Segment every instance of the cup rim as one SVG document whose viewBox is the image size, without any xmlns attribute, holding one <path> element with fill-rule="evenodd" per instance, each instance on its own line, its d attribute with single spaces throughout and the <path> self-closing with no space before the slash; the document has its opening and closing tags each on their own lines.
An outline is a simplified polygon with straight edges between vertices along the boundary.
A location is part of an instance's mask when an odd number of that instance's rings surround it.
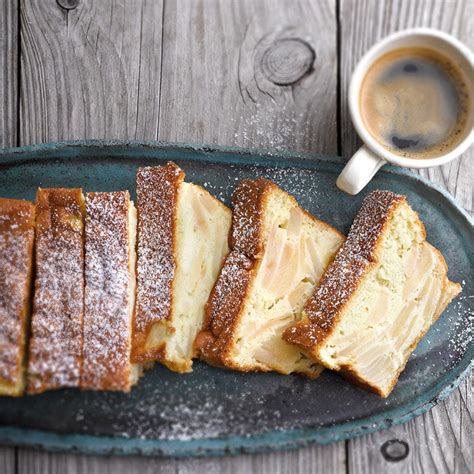
<svg viewBox="0 0 474 474">
<path fill-rule="evenodd" d="M 421 27 L 408 29 L 397 32 L 390 35 L 381 40 L 371 47 L 362 57 L 357 64 L 351 76 L 349 87 L 349 110 L 352 122 L 359 136 L 367 147 L 378 156 L 389 163 L 404 167 L 417 168 L 425 168 L 442 165 L 447 163 L 454 159 L 467 150 L 474 140 L 474 128 L 469 132 L 461 143 L 460 143 L 453 149 L 439 157 L 415 159 L 402 157 L 391 152 L 378 143 L 365 126 L 360 113 L 359 102 L 359 93 L 363 78 L 366 72 L 374 60 L 374 56 L 389 44 L 399 39 L 414 35 L 418 36 L 433 37 L 444 41 L 454 48 L 462 56 L 471 64 L 473 55 L 469 48 L 456 38 L 444 32 L 430 28 L 425 28 Z"/>
</svg>

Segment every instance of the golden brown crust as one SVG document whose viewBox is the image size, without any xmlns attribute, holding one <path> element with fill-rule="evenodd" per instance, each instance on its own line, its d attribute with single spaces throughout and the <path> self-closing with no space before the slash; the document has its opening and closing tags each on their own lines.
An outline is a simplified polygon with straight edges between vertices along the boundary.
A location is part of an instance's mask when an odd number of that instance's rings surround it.
<svg viewBox="0 0 474 474">
<path fill-rule="evenodd" d="M 297 345 L 314 356 L 318 346 L 333 332 L 343 310 L 355 292 L 362 278 L 375 263 L 375 251 L 381 234 L 398 206 L 406 202 L 406 198 L 388 191 L 374 191 L 366 197 L 352 225 L 347 239 L 339 249 L 332 264 L 327 268 L 312 296 L 306 304 L 303 313 L 303 319 L 285 331 L 282 336 L 287 342 Z"/>
<path fill-rule="evenodd" d="M 35 205 L 28 201 L 0 198 L 0 344 L 0 394 L 17 396 L 22 395 L 23 387 L 22 379 L 24 374 L 26 335 L 30 309 L 31 283 L 35 217 Z"/>
<path fill-rule="evenodd" d="M 299 206 L 295 198 L 278 187 L 275 183 L 268 179 L 264 178 L 259 178 L 255 180 L 245 180 L 240 182 L 233 195 L 232 200 L 234 206 L 233 211 L 232 229 L 229 235 L 229 245 L 231 249 L 239 250 L 243 253 L 251 258 L 256 259 L 260 257 L 264 249 L 265 237 L 263 234 L 265 201 L 272 192 L 284 193 L 287 200 L 291 200 L 295 206 Z M 316 223 L 330 231 L 336 232 L 345 240 L 345 236 L 328 224 L 318 219 L 302 208 L 303 213 L 309 218 Z"/>
<path fill-rule="evenodd" d="M 83 359 L 81 375 L 81 388 L 85 389 L 129 391 L 130 387 L 130 307 L 133 303 L 133 297 L 130 293 L 130 271 L 129 264 L 130 252 L 136 252 L 130 246 L 131 240 L 129 225 L 130 199 L 128 191 L 121 192 L 100 192 L 88 193 L 86 197 L 85 242 L 85 300 L 83 334 Z"/>
<path fill-rule="evenodd" d="M 147 349 L 145 345 L 153 324 L 170 318 L 172 299 L 172 282 L 175 274 L 176 264 L 174 254 L 174 240 L 176 219 L 177 196 L 179 187 L 185 176 L 184 172 L 174 163 L 170 162 L 165 166 L 140 168 L 137 173 L 138 244 L 137 261 L 137 296 L 132 341 L 132 362 L 143 362 L 162 358 L 164 348 L 160 347 Z"/>
<path fill-rule="evenodd" d="M 243 307 L 248 288 L 252 278 L 253 261 L 237 250 L 232 250 L 225 259 L 218 278 L 212 291 L 205 309 L 205 317 L 203 328 L 196 338 L 195 347 L 199 357 L 205 360 L 212 365 L 223 366 L 225 362 L 225 356 L 229 349 L 229 343 L 232 339 L 239 316 Z"/>
<path fill-rule="evenodd" d="M 235 329 L 243 309 L 248 290 L 255 275 L 253 271 L 254 260 L 258 258 L 263 251 L 264 244 L 263 227 L 265 200 L 269 193 L 276 190 L 282 192 L 272 181 L 262 178 L 254 180 L 245 180 L 239 183 L 232 197 L 233 209 L 231 230 L 229 234 L 229 246 L 231 250 L 224 262 L 205 309 L 205 319 L 202 330 L 197 336 L 194 345 L 199 357 L 205 360 L 212 365 L 232 367 L 233 365 L 227 357 L 230 352 Z M 246 370 L 242 367 L 236 367 L 240 370 Z"/>
<path fill-rule="evenodd" d="M 78 387 L 80 380 L 84 283 L 83 277 L 84 263 L 84 237 L 83 230 L 84 198 L 80 189 L 39 189 L 37 195 L 36 248 L 36 267 L 35 290 L 31 328 L 30 355 L 28 370 L 28 393 L 39 393 L 49 389 L 65 387 Z"/>
<path fill-rule="evenodd" d="M 239 183 L 232 197 L 233 211 L 232 227 L 229 236 L 229 248 L 239 250 L 246 255 L 254 259 L 258 258 L 262 253 L 264 244 L 263 227 L 265 200 L 272 191 L 282 192 L 274 182 L 264 178 L 260 178 L 255 180 L 245 180 Z M 293 196 L 288 196 L 293 200 Z"/>
</svg>

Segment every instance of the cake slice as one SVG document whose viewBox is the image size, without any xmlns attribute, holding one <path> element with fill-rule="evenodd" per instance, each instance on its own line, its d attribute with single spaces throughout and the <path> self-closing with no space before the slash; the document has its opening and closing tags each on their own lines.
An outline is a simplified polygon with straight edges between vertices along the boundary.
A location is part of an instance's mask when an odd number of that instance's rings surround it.
<svg viewBox="0 0 474 474">
<path fill-rule="evenodd" d="M 28 201 L 0 198 L 0 395 L 19 396 L 23 394 L 25 385 L 25 373 L 27 333 L 30 311 L 31 286 L 35 217 L 35 205 Z"/>
<path fill-rule="evenodd" d="M 405 197 L 386 191 L 374 191 L 367 196 L 350 230 L 348 238 L 325 273 L 313 295 L 304 308 L 302 320 L 286 331 L 283 338 L 305 351 L 326 367 L 340 372 L 350 379 L 384 397 L 390 394 L 410 355 L 419 341 L 441 314 L 450 301 L 461 291 L 461 286 L 448 280 L 446 264 L 440 252 L 426 242 L 424 227 L 418 216 L 408 204 Z"/>
<path fill-rule="evenodd" d="M 28 382 L 27 391 L 32 394 L 63 387 L 78 387 L 80 382 L 84 285 L 84 235 L 83 228 L 84 200 L 81 189 L 39 189 L 37 193 L 36 244 L 36 270 L 30 345 L 29 349 Z"/>
<path fill-rule="evenodd" d="M 133 336 L 132 361 L 141 363 L 157 359 L 174 371 L 190 372 L 195 351 L 193 343 L 197 333 L 201 329 L 204 315 L 204 307 L 228 249 L 227 242 L 231 219 L 231 211 L 201 187 L 184 181 L 184 172 L 172 162 L 164 166 L 140 168 L 137 175 L 138 240 L 137 271 L 137 297 Z"/>
<path fill-rule="evenodd" d="M 136 383 L 141 373 L 141 365 L 130 363 L 132 325 L 135 297 L 135 269 L 136 251 L 135 247 L 136 229 L 136 211 L 128 191 L 121 192 L 91 192 L 86 195 L 85 240 L 85 294 L 83 332 L 83 356 L 80 385 L 82 389 L 108 390 L 128 392 L 132 385 Z"/>
<path fill-rule="evenodd" d="M 295 199 L 269 180 L 261 179 L 240 182 L 233 196 L 234 209 L 230 245 L 232 249 L 226 259 L 207 305 L 205 327 L 196 340 L 196 345 L 202 358 L 212 364 L 242 371 L 275 371 L 285 374 L 296 372 L 315 378 L 322 369 L 304 354 L 302 350 L 285 342 L 282 338 L 283 331 L 299 319 L 304 303 L 310 296 L 322 273 L 333 257 L 344 238 L 339 232 L 305 212 L 298 204 Z"/>
</svg>

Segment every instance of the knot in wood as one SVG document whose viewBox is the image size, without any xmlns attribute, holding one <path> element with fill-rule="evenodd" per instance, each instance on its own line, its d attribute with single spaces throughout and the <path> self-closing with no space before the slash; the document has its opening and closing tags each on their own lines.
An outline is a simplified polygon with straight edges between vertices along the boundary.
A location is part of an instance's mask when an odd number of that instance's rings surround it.
<svg viewBox="0 0 474 474">
<path fill-rule="evenodd" d="M 79 0 L 56 0 L 56 3 L 62 8 L 66 10 L 71 10 L 75 9 L 78 5 L 79 4 Z"/>
<path fill-rule="evenodd" d="M 316 57 L 314 49 L 304 40 L 297 38 L 279 39 L 269 47 L 262 56 L 261 65 L 262 70 L 267 79 L 277 85 L 286 86 L 294 84 L 311 71 Z"/>
<path fill-rule="evenodd" d="M 407 442 L 396 439 L 386 441 L 381 448 L 381 452 L 386 461 L 393 462 L 398 462 L 404 459 L 408 456 L 409 452 L 409 447 Z"/>
</svg>

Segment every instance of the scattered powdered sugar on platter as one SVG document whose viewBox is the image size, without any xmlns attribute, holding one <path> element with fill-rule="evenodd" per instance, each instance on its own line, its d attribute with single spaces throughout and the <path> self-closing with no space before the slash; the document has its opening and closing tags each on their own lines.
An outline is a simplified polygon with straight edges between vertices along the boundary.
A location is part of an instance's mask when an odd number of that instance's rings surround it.
<svg viewBox="0 0 474 474">
<path fill-rule="evenodd" d="M 199 183 L 221 200 L 229 203 L 232 192 L 240 181 L 244 179 L 253 179 L 257 177 L 264 177 L 272 180 L 297 199 L 300 205 L 316 214 L 318 209 L 324 205 L 331 196 L 328 192 L 320 189 L 317 181 L 310 180 L 313 171 L 308 169 L 288 168 L 264 168 L 257 166 L 246 166 L 245 168 L 227 164 L 227 168 L 231 169 L 234 176 L 226 183 L 219 181 L 205 181 Z"/>
<path fill-rule="evenodd" d="M 69 431 L 72 423 L 78 432 L 145 439 L 176 440 L 186 440 L 217 437 L 229 435 L 229 429 L 235 435 L 245 436 L 247 434 L 264 432 L 278 425 L 282 430 L 288 425 L 281 421 L 282 416 L 278 408 L 268 409 L 268 403 L 272 404 L 272 398 L 283 396 L 288 392 L 295 398 L 294 388 L 300 386 L 301 379 L 281 377 L 277 385 L 267 377 L 256 391 L 243 375 L 209 368 L 202 363 L 198 363 L 199 381 L 193 376 L 170 374 L 162 367 L 157 367 L 151 371 L 143 382 L 145 388 L 137 387 L 131 395 L 104 392 L 100 393 L 90 392 L 82 392 L 80 402 L 76 392 L 66 391 L 51 393 L 57 410 L 69 409 L 69 424 L 62 427 L 60 422 L 56 424 L 55 431 Z M 219 385 L 223 378 L 225 383 L 232 379 L 232 386 L 239 387 L 238 393 L 224 389 L 220 396 L 216 396 L 215 392 L 206 390 L 206 383 L 202 381 L 206 374 L 211 386 Z M 134 404 L 132 409 L 125 409 L 131 402 Z M 253 428 L 250 433 L 248 427 L 250 422 Z M 168 398 L 171 392 L 174 398 Z"/>
<path fill-rule="evenodd" d="M 465 314 L 462 318 L 449 316 L 447 317 L 451 331 L 451 336 L 449 340 L 449 348 L 452 353 L 452 358 L 463 354 L 472 342 L 473 338 L 474 316 L 474 294 L 468 295 L 461 294 L 457 299 L 452 302 L 453 309 L 456 315 Z M 466 310 L 465 312 L 466 304 L 471 306 L 471 309 Z"/>
</svg>

